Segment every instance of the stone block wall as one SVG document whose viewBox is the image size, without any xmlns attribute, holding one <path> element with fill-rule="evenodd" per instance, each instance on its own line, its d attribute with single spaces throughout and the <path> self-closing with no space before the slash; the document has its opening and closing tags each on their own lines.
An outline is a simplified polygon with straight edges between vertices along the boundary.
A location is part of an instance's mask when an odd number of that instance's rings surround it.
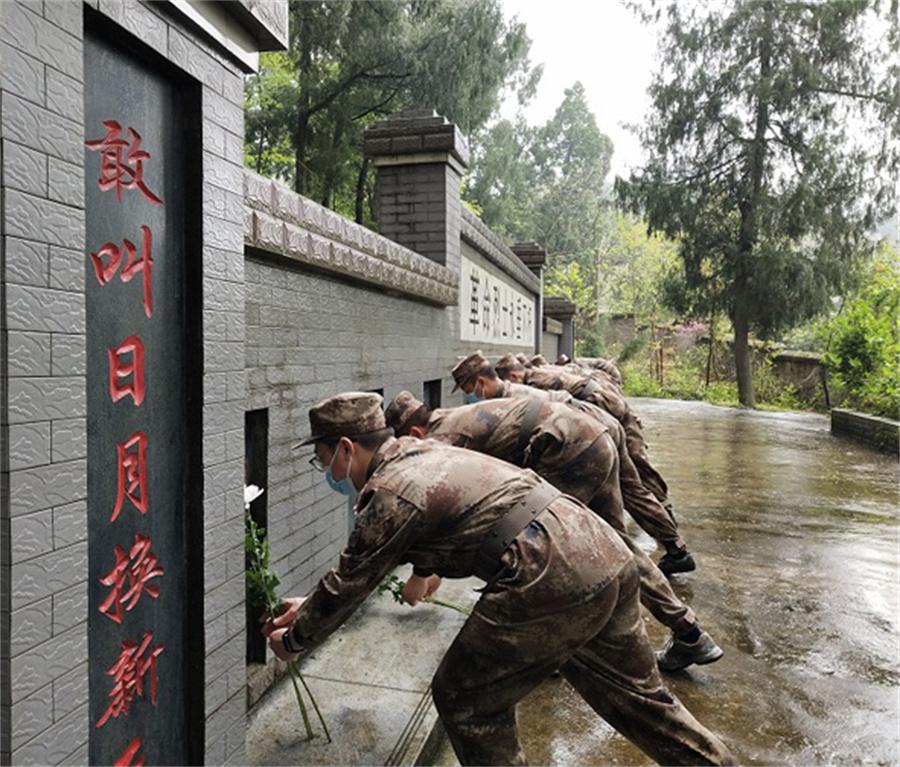
<svg viewBox="0 0 900 767">
<path fill-rule="evenodd" d="M 900 454 L 900 422 L 894 420 L 878 417 L 843 409 L 832 409 L 831 414 L 831 430 L 834 435 L 848 437 L 877 450 L 895 455 Z"/>
<path fill-rule="evenodd" d="M 274 566 L 285 594 L 306 594 L 335 562 L 346 541 L 353 520 L 346 500 L 329 489 L 322 476 L 309 465 L 310 447 L 293 453 L 290 447 L 309 432 L 307 409 L 321 399 L 346 390 L 379 390 L 388 401 L 405 388 L 424 398 L 424 382 L 438 381 L 443 406 L 463 404 L 460 392 L 451 395 L 452 381 L 448 373 L 459 357 L 480 348 L 491 358 L 509 351 L 505 346 L 460 342 L 458 291 L 459 273 L 344 218 L 276 183 L 246 172 L 246 338 L 247 410 L 269 409 L 267 515 Z M 457 231 L 457 253 L 462 246 L 485 262 L 501 257 L 494 252 L 474 252 Z M 533 292 L 536 279 L 522 266 L 521 275 L 530 281 L 520 289 Z"/>
<path fill-rule="evenodd" d="M 87 762 L 87 607 L 85 327 L 82 244 L 84 239 L 83 168 L 71 160 L 82 157 L 82 13 L 80 4 L 0 3 L 0 153 L 2 157 L 2 309 L 0 333 L 2 351 L 0 515 L 0 763 L 39 761 Z"/>
<path fill-rule="evenodd" d="M 202 83 L 203 250 L 204 380 L 204 467 L 206 678 L 206 762 L 242 764 L 245 708 L 243 531 L 244 285 L 242 176 L 243 82 L 239 66 L 183 19 L 174 5 L 123 0 L 17 0 L 0 3 L 0 287 L 0 670 L 0 764 L 86 763 L 88 734 L 86 466 L 83 109 L 83 41 L 86 13 L 117 25 L 119 41 L 136 46 L 144 45 Z M 271 1 L 243 3 L 256 16 L 286 21 L 286 4 Z"/>
</svg>

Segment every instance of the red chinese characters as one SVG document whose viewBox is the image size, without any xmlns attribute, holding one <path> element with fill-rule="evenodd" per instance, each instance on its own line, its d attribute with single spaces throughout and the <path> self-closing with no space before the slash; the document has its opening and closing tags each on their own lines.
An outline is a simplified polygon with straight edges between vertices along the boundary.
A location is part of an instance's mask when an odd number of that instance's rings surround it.
<svg viewBox="0 0 900 767">
<path fill-rule="evenodd" d="M 105 120 L 101 123 L 108 132 L 102 139 L 86 141 L 85 146 L 90 150 L 100 152 L 101 159 L 98 185 L 101 191 L 115 190 L 117 200 L 121 200 L 122 189 L 138 189 L 146 200 L 155 205 L 161 204 L 162 200 L 149 190 L 143 179 L 143 161 L 150 159 L 150 154 L 140 148 L 141 138 L 140 134 L 132 128 L 127 128 L 132 142 L 121 137 L 122 126 L 115 120 Z"/>
<path fill-rule="evenodd" d="M 139 430 L 126 442 L 117 444 L 117 465 L 118 469 L 117 498 L 110 522 L 115 521 L 119 515 L 126 497 L 143 515 L 147 512 L 148 508 L 146 452 L 148 441 L 147 436 Z"/>
<path fill-rule="evenodd" d="M 144 684 L 144 677 L 149 675 L 150 702 L 155 706 L 157 691 L 157 659 L 164 649 L 162 644 L 150 649 L 153 637 L 152 631 L 147 630 L 140 645 L 128 640 L 122 640 L 122 650 L 116 662 L 105 673 L 113 677 L 115 683 L 109 694 L 111 701 L 107 709 L 96 723 L 96 727 L 100 728 L 111 718 L 117 718 L 122 714 L 128 714 L 130 705 L 134 698 L 143 694 Z"/>
<path fill-rule="evenodd" d="M 136 736 L 117 759 L 113 762 L 113 767 L 143 767 L 144 763 L 143 757 L 138 757 L 137 761 L 132 762 L 137 753 L 140 749 L 141 745 L 141 738 Z"/>
<path fill-rule="evenodd" d="M 135 532 L 133 544 L 127 549 L 121 545 L 114 546 L 115 564 L 99 581 L 109 589 L 98 611 L 119 625 L 145 594 L 155 601 L 161 594 L 157 581 L 166 573 L 153 552 L 150 536 Z M 100 155 L 98 186 L 101 192 L 114 191 L 116 201 L 121 203 L 123 190 L 137 190 L 143 200 L 156 207 L 163 202 L 148 186 L 144 177 L 144 163 L 151 159 L 150 153 L 141 147 L 141 134 L 130 126 L 125 137 L 120 122 L 110 119 L 101 121 L 107 135 L 99 139 L 86 141 L 84 146 Z M 153 630 L 145 629 L 140 644 L 129 638 L 121 638 L 121 653 L 105 673 L 113 678 L 109 705 L 94 726 L 103 727 L 109 720 L 128 715 L 131 702 L 148 688 L 150 701 L 155 707 L 157 696 L 157 660 L 165 648 L 161 642 L 153 646 Z M 124 284 L 140 274 L 143 284 L 143 309 L 147 319 L 153 316 L 152 276 L 153 264 L 153 236 L 150 226 L 143 224 L 140 228 L 140 247 L 127 238 L 105 243 L 89 257 L 100 286 L 107 286 L 117 274 Z M 117 521 L 126 499 L 143 515 L 149 511 L 147 452 L 150 438 L 141 430 L 137 430 L 127 440 L 116 443 L 117 496 L 109 523 Z M 134 407 L 140 407 L 146 397 L 144 344 L 138 334 L 130 334 L 117 346 L 107 346 L 109 395 L 113 404 L 130 396 Z M 141 767 L 146 759 L 138 753 L 142 747 L 141 737 L 135 737 L 114 762 L 122 767 Z"/>
<path fill-rule="evenodd" d="M 127 338 L 116 348 L 109 347 L 107 351 L 109 363 L 109 392 L 113 402 L 117 401 L 130 394 L 135 406 L 140 406 L 143 401 L 145 392 L 144 371 L 144 347 L 140 338 L 136 335 L 132 335 Z"/>
<path fill-rule="evenodd" d="M 110 592 L 98 609 L 117 624 L 122 622 L 123 609 L 130 612 L 138 602 L 144 590 L 151 597 L 155 599 L 159 596 L 159 586 L 148 583 L 151 579 L 164 575 L 164 568 L 158 564 L 158 559 L 152 552 L 150 538 L 142 534 L 136 532 L 133 546 L 128 553 L 120 546 L 115 546 L 116 563 L 110 572 L 100 579 L 100 583 L 111 588 Z"/>
<path fill-rule="evenodd" d="M 152 232 L 148 226 L 141 225 L 141 254 L 138 258 L 136 245 L 128 239 L 124 239 L 121 248 L 113 242 L 107 242 L 95 253 L 90 254 L 97 279 L 101 285 L 107 285 L 120 267 L 123 251 L 127 259 L 119 274 L 122 282 L 128 283 L 138 272 L 142 272 L 144 310 L 147 317 L 152 317 Z"/>
</svg>

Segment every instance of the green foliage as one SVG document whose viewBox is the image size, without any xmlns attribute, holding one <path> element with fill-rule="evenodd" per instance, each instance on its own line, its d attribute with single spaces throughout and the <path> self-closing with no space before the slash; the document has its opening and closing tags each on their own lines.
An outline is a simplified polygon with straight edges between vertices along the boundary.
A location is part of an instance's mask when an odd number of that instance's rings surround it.
<svg viewBox="0 0 900 767">
<path fill-rule="evenodd" d="M 551 266 L 562 265 L 577 259 L 586 270 L 592 270 L 596 246 L 605 223 L 604 213 L 608 208 L 608 198 L 604 190 L 604 181 L 609 171 L 612 148 L 610 139 L 600 131 L 589 107 L 583 85 L 578 81 L 565 91 L 563 100 L 550 120 L 540 127 L 529 127 L 521 116 L 514 121 L 500 120 L 476 136 L 471 175 L 467 179 L 465 196 L 482 208 L 484 221 L 499 233 L 511 239 L 536 241 L 548 250 Z"/>
<path fill-rule="evenodd" d="M 757 361 L 753 369 L 755 387 L 758 405 L 765 409 L 784 410 L 798 410 L 809 409 L 809 406 L 802 402 L 795 391 L 794 387 L 780 379 L 774 371 L 772 359 L 772 355 L 765 355 Z"/>
<path fill-rule="evenodd" d="M 429 0 L 293 0 L 290 4 L 290 40 L 288 52 L 262 54 L 260 74 L 247 78 L 245 90 L 246 111 L 245 163 L 264 175 L 277 177 L 301 193 L 360 221 L 371 221 L 372 172 L 362 153 L 363 129 L 390 113 L 409 108 L 435 109 L 469 132 L 479 129 L 495 111 L 506 88 L 516 88 L 524 99 L 533 91 L 541 69 L 530 67 L 528 60 L 529 41 L 523 23 L 505 20 L 499 0 L 472 0 L 468 2 Z"/>
<path fill-rule="evenodd" d="M 660 48 L 661 69 L 651 85 L 652 108 L 641 137 L 651 160 L 626 183 L 617 184 L 622 202 L 645 215 L 651 228 L 678 240 L 682 273 L 669 284 L 670 305 L 699 317 L 725 311 L 734 325 L 736 360 L 743 403 L 753 405 L 747 338 L 751 329 L 766 337 L 817 314 L 841 288 L 854 263 L 871 250 L 867 232 L 897 206 L 894 180 L 900 164 L 900 68 L 896 63 L 898 32 L 896 4 L 849 0 L 814 3 L 730 0 L 711 4 L 668 3 L 664 9 L 665 29 Z M 894 10 L 886 19 L 879 14 L 888 6 Z"/>
<path fill-rule="evenodd" d="M 269 568 L 271 556 L 270 548 L 265 529 L 254 521 L 248 511 L 245 515 L 245 577 L 247 596 L 252 606 L 264 611 L 270 616 L 278 615 L 282 609 L 282 602 L 277 594 L 279 579 Z M 296 662 L 292 661 L 287 664 L 289 674 L 303 722 L 307 741 L 314 737 L 307 708 L 300 689 L 301 684 L 306 692 L 314 709 L 328 742 L 332 741 L 328 728 L 314 695 L 300 672 Z"/>
<path fill-rule="evenodd" d="M 618 363 L 625 363 L 633 358 L 643 349 L 647 346 L 647 335 L 644 333 L 640 333 L 625 344 L 621 352 L 617 357 Z"/>
<path fill-rule="evenodd" d="M 645 334 L 634 339 L 618 358 L 624 381 L 624 393 L 628 396 L 639 396 L 704 401 L 723 406 L 737 406 L 739 402 L 737 385 L 732 371 L 723 379 L 714 376 L 706 383 L 708 345 L 700 345 L 678 352 L 667 349 L 660 382 L 658 359 L 659 346 L 647 345 Z M 773 350 L 768 352 L 762 351 L 756 357 L 753 371 L 760 408 L 777 410 L 809 410 L 809 405 L 801 400 L 792 386 L 779 378 L 774 371 L 772 363 Z"/>
<path fill-rule="evenodd" d="M 608 318 L 600 316 L 590 325 L 582 322 L 576 326 L 575 352 L 577 356 L 597 357 L 607 356 L 604 336 L 608 323 Z"/>
<path fill-rule="evenodd" d="M 828 344 L 826 359 L 838 385 L 844 387 L 857 407 L 874 414 L 896 419 L 900 408 L 900 383 L 897 376 L 900 371 L 900 331 L 897 326 L 900 315 L 900 258 L 896 251 L 884 245 L 867 270 L 862 285 L 847 298 L 840 313 L 823 325 L 820 332 Z"/>
<path fill-rule="evenodd" d="M 608 234 L 600 243 L 597 260 L 597 279 L 600 304 L 609 312 L 633 315 L 636 322 L 657 323 L 667 317 L 664 291 L 666 280 L 679 263 L 676 244 L 657 233 L 648 234 L 646 222 L 627 214 L 616 212 L 611 214 Z"/>
<path fill-rule="evenodd" d="M 280 582 L 277 576 L 269 569 L 271 554 L 265 529 L 257 525 L 248 512 L 245 517 L 246 585 L 247 595 L 251 605 L 272 615 L 278 614 L 281 602 L 277 594 L 277 588 Z"/>
<path fill-rule="evenodd" d="M 674 246 L 659 235 L 647 235 L 645 222 L 611 210 L 605 183 L 612 151 L 611 142 L 598 128 L 581 83 L 576 83 L 565 95 L 554 116 L 542 126 L 531 127 L 521 118 L 498 121 L 479 135 L 473 153 L 473 170 L 463 191 L 467 199 L 476 202 L 486 223 L 510 240 L 538 242 L 548 250 L 549 264 L 545 280 L 545 295 L 566 297 L 578 307 L 576 347 L 579 354 L 600 354 L 603 348 L 601 312 L 633 312 L 638 318 L 656 319 L 662 311 L 661 277 L 673 268 L 677 258 Z"/>
</svg>

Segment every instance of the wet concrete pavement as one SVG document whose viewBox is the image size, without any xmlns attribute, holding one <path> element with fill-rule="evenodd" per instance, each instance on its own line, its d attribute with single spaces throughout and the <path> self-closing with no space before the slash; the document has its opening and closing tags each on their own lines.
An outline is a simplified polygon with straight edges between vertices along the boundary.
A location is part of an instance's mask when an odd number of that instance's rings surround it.
<svg viewBox="0 0 900 767">
<path fill-rule="evenodd" d="M 830 435 L 828 418 L 820 415 L 748 412 L 696 403 L 635 399 L 632 405 L 643 421 L 653 460 L 668 481 L 680 525 L 699 566 L 695 573 L 675 577 L 675 588 L 727 653 L 717 664 L 666 675 L 667 685 L 702 722 L 720 735 L 744 764 L 899 764 L 900 758 L 900 524 L 898 520 L 898 466 L 895 459 Z M 549 680 L 520 705 L 520 727 L 527 756 L 531 764 L 636 765 L 653 763 L 591 711 L 562 679 Z M 653 644 L 659 648 L 667 638 L 664 628 L 648 617 L 646 623 Z M 447 746 L 435 758 L 440 764 L 455 762 Z M 654 542 L 635 529 L 636 536 L 649 551 Z"/>
</svg>

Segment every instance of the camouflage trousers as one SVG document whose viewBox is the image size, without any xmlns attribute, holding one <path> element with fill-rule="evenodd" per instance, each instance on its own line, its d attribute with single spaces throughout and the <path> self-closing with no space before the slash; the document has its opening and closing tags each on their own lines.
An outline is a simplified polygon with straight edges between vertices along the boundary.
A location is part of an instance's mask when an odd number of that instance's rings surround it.
<svg viewBox="0 0 900 767">
<path fill-rule="evenodd" d="M 663 545 L 667 552 L 677 551 L 685 547 L 685 542 L 680 533 L 667 494 L 668 490 L 664 480 L 650 463 L 645 446 L 638 454 L 638 461 L 635 460 L 634 441 L 629 438 L 626 431 L 626 443 L 621 451 L 620 476 L 625 507 L 641 528 L 658 542 Z"/>
<path fill-rule="evenodd" d="M 671 504 L 668 497 L 668 488 L 667 483 L 650 461 L 649 455 L 641 424 L 634 412 L 629 411 L 624 419 L 623 426 L 625 430 L 628 452 L 645 486 L 667 510 L 671 511 Z"/>
<path fill-rule="evenodd" d="M 522 598 L 519 620 L 497 620 L 490 611 L 482 612 L 478 605 L 446 653 L 433 680 L 433 696 L 447 734 L 462 765 L 521 765 L 526 763 L 517 732 L 516 704 L 557 668 L 599 715 L 660 764 L 733 764 L 727 747 L 664 688 L 642 621 L 638 602 L 639 580 L 636 566 L 630 562 L 591 600 L 553 612 L 532 611 Z M 519 595 L 510 593 L 513 604 Z"/>
<path fill-rule="evenodd" d="M 615 530 L 632 553 L 640 578 L 640 601 L 658 621 L 677 634 L 681 634 L 696 622 L 695 613 L 676 596 L 668 580 L 653 561 L 628 535 L 625 525 L 625 504 L 622 497 L 627 485 L 619 480 L 622 466 L 636 478 L 630 481 L 640 483 L 623 444 L 618 447 L 610 434 L 603 434 L 573 460 L 560 467 L 545 467 L 538 461 L 531 468 L 561 490 L 579 499 Z M 651 496 L 645 505 L 664 517 L 663 509 Z M 626 508 L 637 519 L 632 506 Z M 644 489 L 643 497 L 650 494 Z"/>
<path fill-rule="evenodd" d="M 616 417 L 624 430 L 620 433 L 621 439 L 616 439 L 620 457 L 620 479 L 625 507 L 640 527 L 665 548 L 667 552 L 677 551 L 685 547 L 685 541 L 680 535 L 668 496 L 667 483 L 651 463 L 639 420 L 632 411 L 628 410 Z M 613 414 L 599 394 L 587 401 Z"/>
</svg>

